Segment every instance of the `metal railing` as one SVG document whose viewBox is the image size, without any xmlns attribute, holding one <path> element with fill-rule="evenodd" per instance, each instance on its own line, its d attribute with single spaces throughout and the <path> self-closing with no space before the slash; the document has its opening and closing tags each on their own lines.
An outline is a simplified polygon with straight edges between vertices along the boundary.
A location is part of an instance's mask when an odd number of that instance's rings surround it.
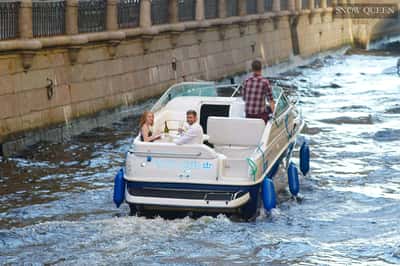
<svg viewBox="0 0 400 266">
<path fill-rule="evenodd" d="M 195 20 L 196 4 L 196 0 L 178 0 L 178 17 L 180 22 L 186 21 L 190 21 Z"/>
<path fill-rule="evenodd" d="M 152 24 L 156 25 L 169 23 L 169 0 L 152 0 L 151 3 L 151 14 Z"/>
<path fill-rule="evenodd" d="M 17 38 L 19 34 L 19 9 L 20 3 L 18 2 L 0 2 L 0 40 L 10 39 Z"/>
<path fill-rule="evenodd" d="M 219 11 L 219 1 L 217 0 L 205 0 L 204 5 L 205 3 L 205 18 L 208 19 L 213 19 L 218 17 Z"/>
<path fill-rule="evenodd" d="M 59 0 L 57 1 L 34 1 L 32 4 L 32 31 L 34 37 L 42 37 L 60 35 L 65 34 L 65 10 L 66 6 L 64 0 Z"/>
<path fill-rule="evenodd" d="M 80 0 L 78 3 L 78 29 L 79 33 L 96 32 L 104 31 L 106 28 L 106 10 L 107 0 Z"/>
<path fill-rule="evenodd" d="M 226 0 L 226 11 L 227 17 L 236 16 L 238 16 L 238 0 Z"/>
<path fill-rule="evenodd" d="M 271 12 L 273 8 L 273 0 L 264 0 L 264 10 L 268 12 Z"/>
<path fill-rule="evenodd" d="M 281 0 L 280 4 L 281 6 L 281 10 L 285 11 L 288 10 L 289 10 L 289 1 L 287 0 Z"/>
<path fill-rule="evenodd" d="M 32 28 L 20 34 L 19 15 L 20 17 L 21 0 L 0 0 L 0 40 L 17 38 L 21 35 L 25 36 L 29 36 L 31 31 L 34 37 L 45 37 L 49 36 L 62 35 L 66 33 L 66 28 L 67 0 L 32 0 Z M 108 0 L 79 0 L 78 5 L 78 12 L 77 20 L 79 33 L 99 32 L 107 30 L 107 8 Z M 119 28 L 131 28 L 140 26 L 141 0 L 117 0 L 117 22 Z M 151 0 L 151 15 L 152 25 L 167 24 L 171 22 L 170 15 L 170 0 Z M 196 19 L 196 0 L 177 0 L 177 9 L 178 21 L 182 22 L 187 21 L 192 21 Z M 218 18 L 220 14 L 219 5 L 221 0 L 204 0 L 204 15 L 206 19 L 211 19 Z M 226 0 L 226 17 L 239 16 L 239 0 Z M 256 14 L 258 10 L 257 6 L 258 0 L 246 0 L 246 8 L 247 14 Z M 264 0 L 264 7 L 266 12 L 271 12 L 273 8 L 273 0 Z M 288 10 L 289 6 L 289 0 L 280 0 L 281 10 Z M 310 0 L 301 0 L 303 10 L 309 9 Z M 322 0 L 315 0 L 314 8 L 321 8 Z M 327 0 L 327 6 L 333 6 L 333 0 Z M 23 20 L 31 17 L 24 15 Z"/>
<path fill-rule="evenodd" d="M 302 9 L 309 9 L 309 0 L 302 0 Z"/>
<path fill-rule="evenodd" d="M 118 3 L 118 24 L 119 28 L 128 28 L 135 27 L 139 26 L 140 14 L 140 0 L 120 0 Z"/>
<path fill-rule="evenodd" d="M 247 0 L 246 2 L 246 6 L 247 14 L 256 14 L 257 12 L 257 0 Z"/>
</svg>

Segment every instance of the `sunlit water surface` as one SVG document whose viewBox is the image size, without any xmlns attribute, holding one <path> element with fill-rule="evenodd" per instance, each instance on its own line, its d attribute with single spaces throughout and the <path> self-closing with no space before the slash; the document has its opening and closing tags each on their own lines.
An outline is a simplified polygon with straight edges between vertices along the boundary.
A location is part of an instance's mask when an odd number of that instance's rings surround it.
<svg viewBox="0 0 400 266">
<path fill-rule="evenodd" d="M 123 265 L 157 265 L 161 264 L 180 265 L 347 265 L 351 264 L 368 265 L 400 264 L 400 78 L 395 73 L 396 57 L 390 56 L 332 54 L 321 58 L 308 66 L 296 68 L 284 75 L 291 80 L 283 83 L 296 85 L 289 92 L 298 96 L 307 125 L 303 137 L 309 138 L 312 151 L 312 172 L 302 180 L 301 189 L 303 200 L 299 202 L 289 199 L 288 195 L 280 196 L 279 208 L 270 215 L 261 214 L 253 223 L 235 222 L 223 216 L 169 220 L 127 216 L 127 205 L 117 210 L 112 203 L 113 177 L 122 163 L 138 121 L 138 114 L 134 114 L 108 128 L 100 128 L 76 137 L 67 144 L 43 144 L 33 147 L 19 158 L 3 159 L 0 164 L 0 264 L 11 264 L 108 265 L 117 263 Z"/>
</svg>

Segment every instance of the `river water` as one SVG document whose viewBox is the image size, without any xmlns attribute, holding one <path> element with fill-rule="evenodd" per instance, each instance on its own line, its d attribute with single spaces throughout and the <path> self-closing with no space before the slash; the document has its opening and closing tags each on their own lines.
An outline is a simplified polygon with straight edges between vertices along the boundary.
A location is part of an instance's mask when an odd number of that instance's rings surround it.
<svg viewBox="0 0 400 266">
<path fill-rule="evenodd" d="M 63 144 L 41 144 L 31 148 L 18 157 L 0 160 L 0 264 L 108 265 L 117 263 L 123 265 L 348 265 L 383 265 L 400 264 L 400 79 L 395 72 L 396 56 L 386 53 L 345 54 L 336 52 L 318 59 L 308 65 L 295 68 L 282 75 L 288 79 L 283 84 L 291 84 L 290 93 L 298 96 L 307 127 L 302 137 L 309 139 L 312 152 L 311 173 L 301 181 L 301 201 L 291 200 L 287 194 L 280 195 L 278 208 L 270 215 L 263 213 L 252 223 L 235 222 L 223 216 L 166 220 L 159 218 L 128 217 L 128 206 L 116 209 L 112 202 L 113 177 L 121 165 L 138 122 L 138 114 L 134 114 L 108 128 L 100 128 L 73 138 L 70 142 Z M 146 102 L 142 109 L 152 103 Z"/>
</svg>

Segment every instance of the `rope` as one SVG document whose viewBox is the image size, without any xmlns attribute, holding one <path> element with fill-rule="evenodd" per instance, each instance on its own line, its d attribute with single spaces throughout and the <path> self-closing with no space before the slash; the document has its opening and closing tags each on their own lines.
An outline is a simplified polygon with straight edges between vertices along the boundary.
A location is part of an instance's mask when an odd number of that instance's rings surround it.
<svg viewBox="0 0 400 266">
<path fill-rule="evenodd" d="M 294 148 L 294 143 L 291 143 L 291 145 L 290 143 L 287 151 L 286 160 L 287 168 L 289 165 L 289 161 Z"/>
<path fill-rule="evenodd" d="M 275 117 L 272 117 L 273 120 L 277 128 L 281 127 L 280 126 Z"/>
<path fill-rule="evenodd" d="M 253 181 L 257 180 L 256 179 L 256 174 L 258 170 L 258 168 L 255 162 L 250 158 L 246 158 L 246 160 L 248 164 L 251 169 L 251 173 L 250 173 L 253 178 Z"/>
<path fill-rule="evenodd" d="M 291 132 L 289 131 L 288 126 L 289 115 L 287 114 L 285 118 L 285 127 L 288 138 L 289 141 L 292 137 L 294 132 L 293 133 L 293 128 Z"/>
<path fill-rule="evenodd" d="M 302 108 L 299 108 L 300 120 L 301 121 L 303 121 L 303 115 Z"/>
<path fill-rule="evenodd" d="M 261 148 L 261 144 L 257 146 L 257 151 L 259 151 L 260 152 L 262 156 L 263 167 L 263 171 L 264 173 L 267 169 L 268 165 L 268 163 L 265 159 L 265 154 L 263 150 Z"/>
</svg>

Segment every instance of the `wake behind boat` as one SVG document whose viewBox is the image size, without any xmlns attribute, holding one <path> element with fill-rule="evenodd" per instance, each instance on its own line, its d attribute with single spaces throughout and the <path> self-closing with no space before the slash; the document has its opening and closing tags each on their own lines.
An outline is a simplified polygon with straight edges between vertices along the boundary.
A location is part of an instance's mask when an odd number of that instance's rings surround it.
<svg viewBox="0 0 400 266">
<path fill-rule="evenodd" d="M 247 220 L 257 216 L 263 198 L 264 207 L 269 210 L 275 207 L 276 193 L 290 185 L 290 190 L 294 196 L 299 192 L 299 183 L 297 169 L 293 163 L 289 163 L 297 136 L 302 130 L 304 123 L 294 103 L 290 102 L 283 90 L 278 87 L 273 87 L 273 94 L 276 104 L 275 111 L 267 124 L 261 119 L 253 119 L 245 118 L 245 104 L 240 94 L 240 85 L 220 85 L 210 82 L 183 82 L 175 85 L 168 89 L 151 110 L 155 113 L 154 132 L 162 132 L 166 125 L 170 132 L 154 142 L 143 142 L 138 135 L 127 153 L 125 170 L 121 169 L 115 178 L 114 201 L 118 207 L 124 200 L 130 207 L 131 215 L 149 212 L 159 214 L 166 213 L 190 213 L 211 214 L 216 213 L 235 214 Z M 204 131 L 203 144 L 194 144 L 176 145 L 173 140 L 179 137 L 178 129 L 184 124 L 186 113 L 190 109 L 194 109 L 199 115 L 199 122 Z M 278 179 L 274 176 L 282 162 L 288 170 L 289 178 Z M 308 146 L 302 146 L 303 155 L 302 170 L 308 172 Z"/>
</svg>

